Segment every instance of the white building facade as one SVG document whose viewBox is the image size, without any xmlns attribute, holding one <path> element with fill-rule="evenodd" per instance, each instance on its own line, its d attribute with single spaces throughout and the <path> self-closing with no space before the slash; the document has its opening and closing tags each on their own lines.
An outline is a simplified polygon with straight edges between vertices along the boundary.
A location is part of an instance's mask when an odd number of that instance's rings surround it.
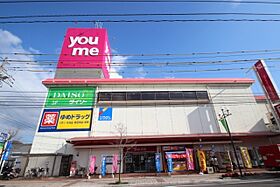
<svg viewBox="0 0 280 187">
<path fill-rule="evenodd" d="M 255 97 L 252 92 L 251 87 L 254 81 L 251 79 L 241 78 L 177 79 L 76 79 L 70 78 L 64 79 L 56 78 L 42 81 L 49 91 L 57 89 L 63 90 L 72 89 L 85 90 L 92 89 L 94 94 L 83 98 L 85 103 L 90 96 L 91 105 L 81 106 L 76 99 L 77 106 L 64 105 L 65 100 L 56 100 L 54 109 L 49 109 L 42 111 L 42 117 L 39 121 L 37 130 L 33 142 L 27 170 L 36 167 L 48 167 L 50 176 L 69 175 L 71 164 L 75 169 L 84 168 L 88 171 L 90 164 L 90 158 L 94 155 L 96 159 L 97 173 L 101 172 L 101 158 L 106 157 L 106 172 L 111 174 L 112 166 L 112 155 L 119 155 L 120 145 L 119 146 L 120 134 L 125 142 L 121 147 L 121 172 L 127 173 L 136 172 L 156 173 L 155 154 L 160 155 L 160 172 L 168 172 L 168 162 L 167 155 L 172 155 L 172 172 L 188 172 L 199 171 L 206 166 L 213 166 L 213 158 L 217 159 L 219 169 L 225 169 L 230 164 L 236 165 L 236 161 L 228 134 L 220 121 L 221 108 L 232 113 L 226 119 L 234 141 L 242 168 L 262 167 L 262 161 L 258 151 L 258 146 L 279 143 L 279 134 L 268 129 L 270 122 L 266 115 L 271 111 L 264 101 Z M 78 111 L 83 109 L 92 111 L 89 126 L 85 129 L 78 126 L 80 116 L 74 115 L 76 125 L 74 129 L 62 125 L 62 112 L 69 110 Z M 56 129 L 42 127 L 42 122 L 46 112 L 55 112 L 59 110 L 59 115 Z M 193 159 L 193 168 L 188 168 L 189 156 Z M 45 108 L 52 108 L 48 103 L 49 96 L 46 100 Z M 120 127 L 124 130 L 121 135 L 118 129 Z M 191 150 L 191 155 L 186 153 L 186 149 Z M 199 156 L 202 151 L 204 159 Z M 69 94 L 67 99 L 72 98 Z"/>
</svg>

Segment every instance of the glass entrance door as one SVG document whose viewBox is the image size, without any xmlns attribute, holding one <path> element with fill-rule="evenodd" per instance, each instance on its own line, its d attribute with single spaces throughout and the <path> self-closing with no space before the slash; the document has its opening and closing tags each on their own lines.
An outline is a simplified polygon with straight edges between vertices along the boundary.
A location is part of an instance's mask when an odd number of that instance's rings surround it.
<svg viewBox="0 0 280 187">
<path fill-rule="evenodd" d="M 126 172 L 155 172 L 155 153 L 128 153 L 126 159 Z"/>
</svg>

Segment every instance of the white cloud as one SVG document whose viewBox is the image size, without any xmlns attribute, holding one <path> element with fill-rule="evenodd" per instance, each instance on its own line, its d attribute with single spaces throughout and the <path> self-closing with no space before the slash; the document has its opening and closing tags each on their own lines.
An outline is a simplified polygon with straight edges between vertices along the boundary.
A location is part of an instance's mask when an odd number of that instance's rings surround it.
<svg viewBox="0 0 280 187">
<path fill-rule="evenodd" d="M 239 6 L 241 3 L 239 3 L 243 1 L 241 0 L 233 0 L 234 2 L 233 1 L 232 5 L 234 8 Z"/>
<path fill-rule="evenodd" d="M 145 67 L 139 67 L 141 68 L 137 68 L 136 71 L 136 76 L 133 78 L 145 78 L 147 74 L 147 73 L 144 68 Z"/>
<path fill-rule="evenodd" d="M 125 65 L 125 64 L 128 59 L 128 57 L 122 56 L 113 56 L 112 59 L 110 71 L 110 78 L 123 78 L 123 75 L 122 77 L 121 73 L 126 66 Z"/>
<path fill-rule="evenodd" d="M 24 70 L 31 69 L 31 66 L 23 62 L 10 62 L 10 64 L 5 67 L 7 71 L 14 79 L 14 83 L 11 88 L 8 84 L 3 84 L 3 86 L 0 90 L 1 97 L 0 98 L 0 125 L 2 130 L 14 128 L 20 129 L 19 134 L 23 141 L 31 141 L 35 131 L 41 110 L 44 101 L 44 97 L 46 94 L 46 88 L 42 85 L 41 81 L 51 75 L 47 73 L 37 73 L 26 71 L 13 71 L 16 70 Z M 26 50 L 22 45 L 22 40 L 17 36 L 8 31 L 0 29 L 0 48 L 1 58 L 6 58 L 9 60 L 18 60 L 35 61 L 34 56 L 30 55 L 15 55 L 9 53 L 39 53 L 39 51 L 30 47 Z M 17 107 L 20 105 L 24 105 L 25 107 Z M 26 108 L 27 105 L 32 107 L 30 108 Z M 40 67 L 40 63 L 35 66 Z M 21 67 L 17 69 L 11 67 Z M 2 54 L 4 53 L 8 53 L 10 54 Z"/>
</svg>

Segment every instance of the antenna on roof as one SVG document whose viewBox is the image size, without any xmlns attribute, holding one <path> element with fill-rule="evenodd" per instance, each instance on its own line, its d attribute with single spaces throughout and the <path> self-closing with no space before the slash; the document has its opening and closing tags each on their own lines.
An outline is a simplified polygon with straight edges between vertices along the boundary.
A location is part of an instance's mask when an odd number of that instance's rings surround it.
<svg viewBox="0 0 280 187">
<path fill-rule="evenodd" d="M 103 27 L 103 23 L 98 21 L 96 21 L 94 22 L 95 28 L 102 28 Z"/>
</svg>

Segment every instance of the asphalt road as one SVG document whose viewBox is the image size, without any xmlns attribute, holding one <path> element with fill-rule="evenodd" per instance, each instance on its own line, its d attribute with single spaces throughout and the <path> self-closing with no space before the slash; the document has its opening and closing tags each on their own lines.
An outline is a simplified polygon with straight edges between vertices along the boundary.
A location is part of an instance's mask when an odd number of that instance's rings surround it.
<svg viewBox="0 0 280 187">
<path fill-rule="evenodd" d="M 233 181 L 227 182 L 226 181 L 221 183 L 222 182 L 216 183 L 207 183 L 193 184 L 187 183 L 189 184 L 173 185 L 175 186 L 171 185 L 165 186 L 167 185 L 162 185 L 162 187 L 185 187 L 198 186 L 205 187 L 203 186 L 220 187 L 229 186 L 233 187 L 234 186 L 243 187 L 247 186 L 245 187 L 280 187 L 280 179 L 268 179 L 264 180 L 255 180 L 241 181 L 237 181 L 231 182 Z"/>
<path fill-rule="evenodd" d="M 64 187 L 88 187 L 119 186 L 125 187 L 126 186 L 149 187 L 149 186 L 162 187 L 173 187 L 177 186 L 186 187 L 203 187 L 207 186 L 214 187 L 220 187 L 227 186 L 234 187 L 232 186 L 241 187 L 245 186 L 260 187 L 280 187 L 280 175 L 278 174 L 276 175 L 261 175 L 243 178 L 229 178 L 221 179 L 216 175 L 207 175 L 199 176 L 201 175 L 178 176 L 174 176 L 170 177 L 166 176 L 161 177 L 125 178 L 123 180 L 124 182 L 128 182 L 128 184 L 112 185 L 112 183 L 116 182 L 116 179 L 111 178 L 97 179 L 78 179 L 56 178 L 50 178 L 39 180 L 22 180 L 0 181 L 0 187 Z"/>
</svg>

